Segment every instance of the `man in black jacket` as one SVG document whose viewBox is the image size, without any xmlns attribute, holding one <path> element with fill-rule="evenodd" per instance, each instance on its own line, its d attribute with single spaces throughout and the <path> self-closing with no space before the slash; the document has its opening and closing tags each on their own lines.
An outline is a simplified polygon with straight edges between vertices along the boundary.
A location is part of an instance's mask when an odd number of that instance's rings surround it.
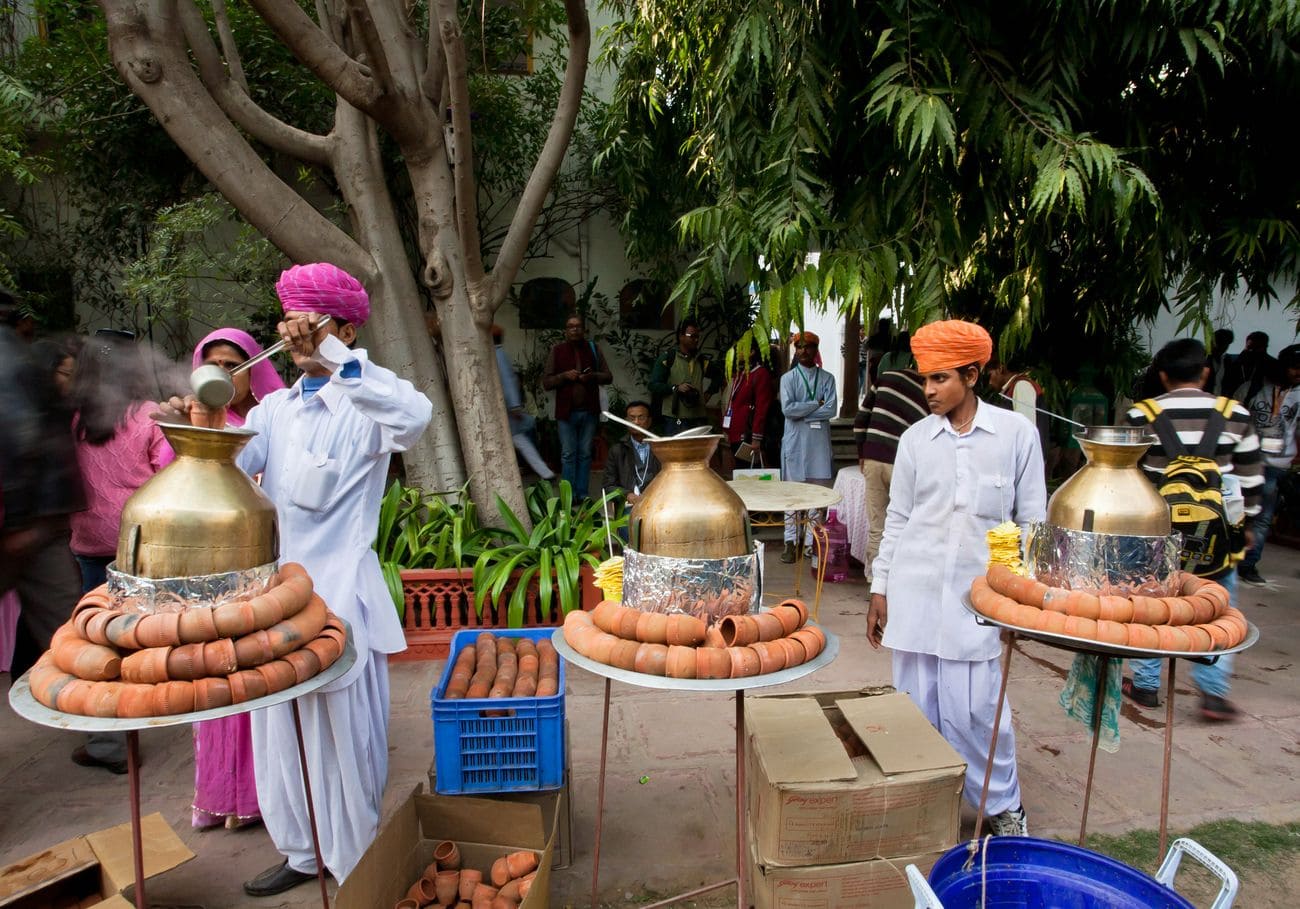
<svg viewBox="0 0 1300 909">
<path fill-rule="evenodd" d="M 659 472 L 660 464 L 652 452 L 644 433 L 632 430 L 628 437 L 612 446 L 608 454 L 602 484 L 606 491 L 621 490 L 629 508 L 638 502 L 645 489 Z M 626 407 L 626 419 L 648 431 L 652 421 L 649 404 L 642 401 L 632 401 Z"/>
</svg>

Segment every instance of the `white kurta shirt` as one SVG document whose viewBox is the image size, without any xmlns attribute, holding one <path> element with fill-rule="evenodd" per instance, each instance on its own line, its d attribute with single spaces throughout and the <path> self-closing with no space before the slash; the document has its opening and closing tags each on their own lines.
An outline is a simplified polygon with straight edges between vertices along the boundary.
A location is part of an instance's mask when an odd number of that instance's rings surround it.
<svg viewBox="0 0 1300 909">
<path fill-rule="evenodd" d="M 332 373 L 327 385 L 304 401 L 301 379 L 289 388 L 269 394 L 249 415 L 245 428 L 258 433 L 239 454 L 238 465 L 250 475 L 262 473 L 262 488 L 277 506 L 282 560 L 302 563 L 329 609 L 350 623 L 358 658 L 355 667 L 325 690 L 335 690 L 350 684 L 364 668 L 371 652 L 392 653 L 405 649 L 403 631 L 372 547 L 391 453 L 405 450 L 419 438 L 431 418 L 432 406 L 427 397 L 389 370 L 370 362 L 364 350 L 352 350 L 331 334 L 318 348 L 317 357 Z M 350 379 L 342 376 L 344 364 L 356 360 L 361 374 Z"/>
<path fill-rule="evenodd" d="M 782 376 L 780 383 L 780 402 L 785 421 L 781 455 L 782 480 L 801 481 L 812 479 L 831 479 L 834 475 L 829 421 L 839 412 L 835 377 L 821 368 L 807 369 L 797 364 Z"/>
<path fill-rule="evenodd" d="M 883 644 L 891 649 L 929 654 L 952 660 L 978 661 L 996 658 L 999 651 L 998 629 L 978 625 L 960 602 L 975 577 L 987 571 L 987 530 L 1008 519 L 1025 526 L 1046 519 L 1046 493 L 1043 459 L 1036 427 L 1019 414 L 979 402 L 971 430 L 960 437 L 946 418 L 932 414 L 907 429 L 900 438 L 881 548 L 871 568 L 872 592 L 887 596 L 888 612 Z"/>
</svg>

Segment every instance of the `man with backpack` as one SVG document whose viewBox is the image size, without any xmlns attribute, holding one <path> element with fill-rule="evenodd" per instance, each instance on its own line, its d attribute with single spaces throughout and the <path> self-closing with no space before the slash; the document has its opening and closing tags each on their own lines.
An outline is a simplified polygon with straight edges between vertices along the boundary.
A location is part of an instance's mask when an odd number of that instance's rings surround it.
<svg viewBox="0 0 1300 909">
<path fill-rule="evenodd" d="M 1250 414 L 1240 403 L 1202 390 L 1210 372 L 1204 346 L 1194 339 L 1177 339 L 1161 348 L 1153 365 L 1167 393 L 1137 403 L 1128 413 L 1129 425 L 1149 426 L 1158 439 L 1141 461 L 1142 469 L 1170 503 L 1173 529 L 1184 534 L 1182 570 L 1222 583 L 1236 602 L 1236 564 L 1251 541 L 1249 526 L 1240 531 L 1240 517 L 1231 514 L 1232 492 L 1239 488 L 1247 520 L 1259 512 L 1264 481 L 1262 452 Z M 1201 714 L 1210 721 L 1234 720 L 1237 710 L 1227 699 L 1234 658 L 1226 654 L 1211 665 L 1193 664 L 1191 678 L 1201 692 Z M 1133 678 L 1124 680 L 1124 693 L 1141 706 L 1158 707 L 1162 659 L 1132 660 Z"/>
<path fill-rule="evenodd" d="M 654 362 L 648 383 L 649 390 L 654 398 L 654 408 L 660 419 L 660 431 L 662 435 L 674 435 L 684 430 L 707 422 L 707 405 L 710 398 L 722 387 L 723 372 L 710 356 L 700 351 L 701 330 L 698 324 L 693 318 L 685 318 L 678 326 L 676 334 L 677 346 L 661 356 Z"/>
</svg>

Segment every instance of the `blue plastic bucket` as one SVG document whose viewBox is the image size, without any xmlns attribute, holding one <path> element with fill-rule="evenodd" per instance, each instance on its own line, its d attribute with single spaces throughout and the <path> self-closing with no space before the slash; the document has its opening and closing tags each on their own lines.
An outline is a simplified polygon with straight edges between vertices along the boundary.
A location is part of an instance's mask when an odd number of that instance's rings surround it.
<svg viewBox="0 0 1300 909">
<path fill-rule="evenodd" d="M 1079 847 L 1053 841 L 1018 837 L 994 837 L 972 857 L 967 844 L 961 844 L 945 853 L 933 867 L 927 880 L 945 909 L 1194 909 L 1193 904 L 1148 876 L 1116 860 Z M 982 885 L 987 898 L 981 905 Z"/>
</svg>

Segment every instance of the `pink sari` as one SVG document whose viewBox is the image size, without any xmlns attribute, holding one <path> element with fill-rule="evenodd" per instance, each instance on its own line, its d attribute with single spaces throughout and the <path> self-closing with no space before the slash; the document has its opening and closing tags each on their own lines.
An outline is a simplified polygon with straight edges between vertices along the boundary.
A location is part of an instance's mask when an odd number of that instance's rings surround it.
<svg viewBox="0 0 1300 909">
<path fill-rule="evenodd" d="M 195 792 L 192 808 L 192 826 L 199 829 L 224 825 L 233 829 L 259 820 L 261 816 L 256 796 L 250 718 L 248 712 L 221 719 L 197 723 L 194 728 Z M 232 343 L 250 357 L 263 349 L 250 335 L 236 329 L 220 329 L 208 335 L 196 346 L 193 359 L 194 369 L 202 364 L 205 348 L 216 342 Z M 258 401 L 274 390 L 285 387 L 269 361 L 264 361 L 251 369 L 251 392 Z M 231 427 L 243 426 L 244 419 L 232 411 L 227 414 L 227 425 Z"/>
</svg>

